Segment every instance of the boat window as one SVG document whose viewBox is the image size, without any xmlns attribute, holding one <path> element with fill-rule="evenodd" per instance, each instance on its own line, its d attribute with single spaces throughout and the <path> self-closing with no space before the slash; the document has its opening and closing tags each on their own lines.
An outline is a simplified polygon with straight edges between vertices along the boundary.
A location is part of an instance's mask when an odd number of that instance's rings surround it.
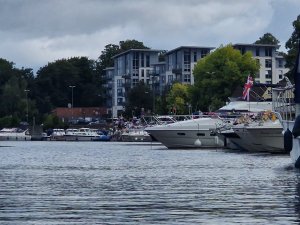
<svg viewBox="0 0 300 225">
<path fill-rule="evenodd" d="M 216 136 L 216 133 L 210 133 L 210 136 Z"/>
<path fill-rule="evenodd" d="M 205 133 L 197 133 L 197 136 L 205 136 Z"/>
<path fill-rule="evenodd" d="M 184 136 L 185 136 L 185 133 L 177 133 L 177 135 Z"/>
</svg>

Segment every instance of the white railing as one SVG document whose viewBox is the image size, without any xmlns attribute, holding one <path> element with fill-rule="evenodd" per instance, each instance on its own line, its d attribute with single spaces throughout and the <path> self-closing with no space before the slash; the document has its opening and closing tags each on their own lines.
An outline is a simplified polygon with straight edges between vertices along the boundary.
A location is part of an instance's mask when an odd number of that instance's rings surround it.
<svg viewBox="0 0 300 225">
<path fill-rule="evenodd" d="M 295 111 L 296 113 L 294 98 L 294 91 L 295 89 L 293 85 L 288 85 L 290 86 L 279 88 L 273 88 L 272 91 L 272 96 L 273 110 L 281 115 L 282 120 L 294 120 L 295 118 Z"/>
</svg>

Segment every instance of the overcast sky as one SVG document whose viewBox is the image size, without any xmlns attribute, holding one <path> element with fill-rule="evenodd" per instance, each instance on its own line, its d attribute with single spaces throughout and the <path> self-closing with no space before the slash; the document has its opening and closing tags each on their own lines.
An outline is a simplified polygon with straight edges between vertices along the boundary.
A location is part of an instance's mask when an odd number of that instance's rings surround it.
<svg viewBox="0 0 300 225">
<path fill-rule="evenodd" d="M 34 68 L 34 71 L 43 66 L 58 59 L 76 56 L 86 56 L 92 59 L 97 59 L 106 44 L 118 44 L 121 40 L 134 39 L 144 42 L 149 48 L 169 50 L 184 45 L 218 47 L 222 44 L 235 43 L 253 43 L 266 32 L 272 33 L 279 40 L 282 47 L 291 35 L 293 31 L 292 23 L 300 13 L 300 0 L 3 0 L 2 0 L 0 0 L 0 57 L 16 63 L 16 67 Z"/>
</svg>

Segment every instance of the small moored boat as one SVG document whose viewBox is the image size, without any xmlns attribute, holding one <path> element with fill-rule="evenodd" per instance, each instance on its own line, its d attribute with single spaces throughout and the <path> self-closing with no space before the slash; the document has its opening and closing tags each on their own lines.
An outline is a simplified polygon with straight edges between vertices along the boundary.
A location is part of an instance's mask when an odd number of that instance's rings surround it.
<svg viewBox="0 0 300 225">
<path fill-rule="evenodd" d="M 0 141 L 30 141 L 31 139 L 31 135 L 30 135 L 28 130 L 23 130 L 19 128 L 2 128 L 4 129 L 0 130 Z"/>
</svg>

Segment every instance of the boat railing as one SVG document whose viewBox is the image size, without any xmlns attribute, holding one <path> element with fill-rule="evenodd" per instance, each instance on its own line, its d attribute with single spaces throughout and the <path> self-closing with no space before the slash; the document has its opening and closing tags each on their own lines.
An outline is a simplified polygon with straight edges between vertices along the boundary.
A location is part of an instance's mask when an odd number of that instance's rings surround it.
<svg viewBox="0 0 300 225">
<path fill-rule="evenodd" d="M 191 119 L 191 115 L 157 115 L 155 116 L 144 116 L 141 118 L 143 123 L 147 126 L 160 125 L 162 125 L 176 122 L 186 120 Z"/>
<path fill-rule="evenodd" d="M 279 88 L 273 88 L 272 91 L 272 103 L 273 111 L 279 114 L 281 120 L 294 120 L 295 118 L 295 113 L 296 111 L 294 99 L 294 88 L 293 84 L 288 86 Z"/>
</svg>

